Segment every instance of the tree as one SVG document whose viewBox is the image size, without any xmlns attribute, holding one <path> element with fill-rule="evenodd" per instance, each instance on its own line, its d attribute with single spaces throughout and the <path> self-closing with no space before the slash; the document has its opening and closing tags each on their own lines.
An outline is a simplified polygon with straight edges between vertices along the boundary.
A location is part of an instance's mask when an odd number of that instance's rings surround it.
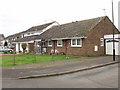
<svg viewBox="0 0 120 90">
<path fill-rule="evenodd" d="M 8 44 L 6 40 L 4 43 L 4 46 L 8 46 Z"/>
<path fill-rule="evenodd" d="M 23 54 L 24 53 L 25 53 L 27 46 L 27 44 L 26 43 L 22 43 Z"/>
</svg>

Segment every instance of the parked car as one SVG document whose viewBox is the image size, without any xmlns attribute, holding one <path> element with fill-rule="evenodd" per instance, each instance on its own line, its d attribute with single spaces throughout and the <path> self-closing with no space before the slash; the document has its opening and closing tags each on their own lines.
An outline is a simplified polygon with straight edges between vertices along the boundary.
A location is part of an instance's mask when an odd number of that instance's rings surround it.
<svg viewBox="0 0 120 90">
<path fill-rule="evenodd" d="M 14 49 L 9 49 L 11 48 L 1 46 L 0 48 L 0 52 L 12 52 L 13 50 Z"/>
</svg>

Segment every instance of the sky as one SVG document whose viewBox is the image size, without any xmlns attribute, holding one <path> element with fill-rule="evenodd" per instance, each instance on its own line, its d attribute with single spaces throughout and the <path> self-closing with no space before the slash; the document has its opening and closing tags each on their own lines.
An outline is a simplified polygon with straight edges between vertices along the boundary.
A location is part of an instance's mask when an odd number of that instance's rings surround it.
<svg viewBox="0 0 120 90">
<path fill-rule="evenodd" d="M 56 21 L 61 24 L 67 23 L 75 21 L 79 21 L 87 19 L 94 18 L 102 16 L 106 16 L 107 15 L 112 21 L 112 0 L 0 0 L 0 34 L 4 34 L 6 36 L 14 34 L 28 29 L 33 26 L 35 26 L 47 23 L 54 21 Z M 116 27 L 118 28 L 118 3 L 120 0 L 113 0 L 114 4 L 114 19 Z"/>
</svg>

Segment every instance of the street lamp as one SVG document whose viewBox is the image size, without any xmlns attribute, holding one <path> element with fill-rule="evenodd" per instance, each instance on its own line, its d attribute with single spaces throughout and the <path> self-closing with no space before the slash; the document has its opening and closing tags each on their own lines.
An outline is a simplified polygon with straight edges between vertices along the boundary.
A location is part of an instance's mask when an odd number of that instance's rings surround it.
<svg viewBox="0 0 120 90">
<path fill-rule="evenodd" d="M 113 61 L 115 61 L 115 46 L 114 33 L 115 33 L 114 30 L 114 13 L 113 4 L 113 0 L 112 1 L 112 15 L 113 27 Z"/>
</svg>

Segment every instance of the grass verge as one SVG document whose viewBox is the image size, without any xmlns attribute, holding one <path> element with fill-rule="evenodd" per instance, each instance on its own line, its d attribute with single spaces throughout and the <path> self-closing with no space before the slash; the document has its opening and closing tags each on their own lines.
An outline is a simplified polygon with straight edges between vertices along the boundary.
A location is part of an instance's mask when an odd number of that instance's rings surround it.
<svg viewBox="0 0 120 90">
<path fill-rule="evenodd" d="M 44 54 L 46 55 L 42 55 L 28 54 L 24 54 L 22 55 L 14 55 L 16 56 L 12 55 L 2 55 L 2 62 L 0 62 L 0 67 L 5 67 L 17 65 L 30 64 L 37 63 L 50 62 L 60 60 L 72 59 L 77 58 L 81 58 L 79 57 L 68 56 L 66 57 L 67 56 L 57 55 L 48 55 Z"/>
</svg>

